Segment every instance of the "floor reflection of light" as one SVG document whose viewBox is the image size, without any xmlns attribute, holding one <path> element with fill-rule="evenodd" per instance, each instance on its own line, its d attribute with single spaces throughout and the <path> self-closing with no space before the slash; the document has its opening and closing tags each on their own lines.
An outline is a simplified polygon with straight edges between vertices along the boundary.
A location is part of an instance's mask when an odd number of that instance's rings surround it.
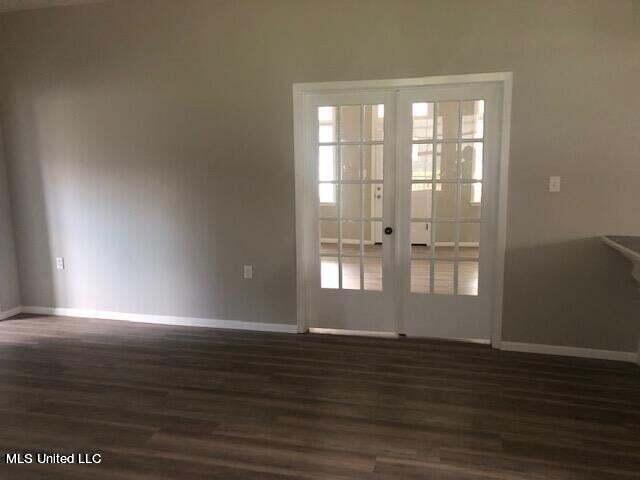
<svg viewBox="0 0 640 480">
<path fill-rule="evenodd" d="M 479 271 L 479 262 L 473 259 L 478 257 L 478 247 L 460 248 L 461 257 L 458 262 L 458 280 L 457 291 L 458 295 L 465 295 L 474 296 L 478 295 Z M 378 258 L 374 255 L 382 255 L 382 248 L 378 245 L 365 247 L 365 255 L 363 259 L 365 290 L 382 290 L 382 258 Z M 433 282 L 434 294 L 454 295 L 455 269 L 455 262 L 450 260 L 434 260 Z M 411 279 L 411 293 L 428 293 L 431 273 L 431 260 L 423 258 L 412 258 L 410 271 Z M 343 289 L 360 289 L 360 259 L 356 257 L 343 257 L 342 271 Z M 322 288 L 339 288 L 339 268 L 337 255 L 321 258 L 321 282 Z M 430 255 L 430 251 L 425 247 L 414 246 L 411 253 L 417 257 L 422 257 Z M 333 244 L 323 244 L 323 252 L 338 255 L 337 245 Z M 359 253 L 359 246 L 345 245 L 342 252 L 351 255 Z M 454 257 L 454 248 L 439 248 L 439 255 Z"/>
<path fill-rule="evenodd" d="M 322 288 L 339 288 L 339 269 L 338 262 L 337 258 L 329 258 L 323 257 L 321 260 L 321 283 Z"/>
</svg>

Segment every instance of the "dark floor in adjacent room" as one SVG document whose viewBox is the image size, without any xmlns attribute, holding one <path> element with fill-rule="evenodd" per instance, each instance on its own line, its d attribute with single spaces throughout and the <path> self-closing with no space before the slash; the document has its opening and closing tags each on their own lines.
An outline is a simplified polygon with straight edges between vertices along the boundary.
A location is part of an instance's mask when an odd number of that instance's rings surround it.
<svg viewBox="0 0 640 480">
<path fill-rule="evenodd" d="M 25 316 L 0 322 L 0 451 L 40 450 L 66 452 L 101 451 L 102 465 L 76 466 L 0 465 L 1 479 L 344 479 L 615 479 L 640 478 L 640 369 L 633 364 L 500 352 L 481 345 L 410 339 L 385 339 L 264 333 L 138 324 L 114 321 Z"/>
</svg>

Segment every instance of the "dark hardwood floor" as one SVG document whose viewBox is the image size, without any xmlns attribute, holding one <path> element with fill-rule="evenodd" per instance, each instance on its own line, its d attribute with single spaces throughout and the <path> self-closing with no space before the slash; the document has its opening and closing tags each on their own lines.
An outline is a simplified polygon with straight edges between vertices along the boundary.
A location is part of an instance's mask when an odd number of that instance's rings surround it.
<svg viewBox="0 0 640 480">
<path fill-rule="evenodd" d="M 0 465 L 1 479 L 267 479 L 547 479 L 596 480 L 640 478 L 640 368 L 630 364 L 501 352 L 479 345 L 407 339 L 398 340 L 243 332 L 138 324 L 113 321 L 24 316 L 0 322 L 0 451 L 99 451 L 104 455 L 101 465 Z"/>
</svg>

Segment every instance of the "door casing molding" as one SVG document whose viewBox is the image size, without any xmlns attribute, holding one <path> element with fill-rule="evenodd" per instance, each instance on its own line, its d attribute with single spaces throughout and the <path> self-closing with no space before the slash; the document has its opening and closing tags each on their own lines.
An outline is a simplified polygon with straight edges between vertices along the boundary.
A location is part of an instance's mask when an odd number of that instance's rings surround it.
<svg viewBox="0 0 640 480">
<path fill-rule="evenodd" d="M 508 188 L 513 77 L 511 72 L 435 76 L 416 78 L 310 83 L 293 83 L 293 94 L 295 193 L 296 239 L 296 252 L 297 322 L 298 332 L 305 332 L 308 328 L 307 324 L 309 277 L 309 266 L 314 259 L 308 257 L 307 242 L 313 241 L 308 236 L 303 220 L 311 214 L 313 207 L 307 200 L 306 190 L 313 187 L 309 179 L 313 177 L 310 164 L 305 161 L 306 146 L 309 140 L 304 124 L 305 103 L 309 95 L 333 92 L 337 93 L 349 90 L 371 90 L 394 89 L 399 90 L 425 86 L 494 83 L 501 84 L 503 93 L 500 141 L 500 154 L 498 188 L 496 256 L 495 293 L 492 303 L 492 322 L 491 343 L 494 348 L 500 348 L 502 339 L 503 294 L 504 286 L 504 269 L 506 248 Z"/>
</svg>

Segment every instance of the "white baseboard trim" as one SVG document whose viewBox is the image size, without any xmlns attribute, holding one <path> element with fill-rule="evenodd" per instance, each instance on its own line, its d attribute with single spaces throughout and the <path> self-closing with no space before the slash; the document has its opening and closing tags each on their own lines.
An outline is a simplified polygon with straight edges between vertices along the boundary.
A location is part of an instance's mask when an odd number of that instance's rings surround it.
<svg viewBox="0 0 640 480">
<path fill-rule="evenodd" d="M 186 326 L 268 332 L 287 333 L 299 333 L 297 325 L 289 324 L 277 324 L 201 318 L 127 313 L 84 309 L 30 306 L 18 307 L 0 313 L 0 321 L 22 313 L 70 317 L 102 319 L 166 325 Z M 501 350 L 528 353 L 620 361 L 640 364 L 640 352 L 626 352 L 562 346 L 504 341 L 500 341 L 498 345 L 494 343 L 493 347 Z M 485 339 L 477 343 L 489 343 Z"/>
<path fill-rule="evenodd" d="M 0 320 L 4 320 L 19 314 L 22 312 L 22 307 L 15 307 L 15 308 L 5 311 L 0 311 Z"/>
<path fill-rule="evenodd" d="M 213 328 L 258 331 L 286 333 L 298 333 L 297 325 L 291 324 L 277 324 L 201 318 L 127 313 L 85 309 L 27 306 L 20 309 L 23 313 L 43 315 L 51 315 L 69 317 L 103 319 L 156 324 Z"/>
<path fill-rule="evenodd" d="M 639 360 L 636 352 L 632 352 L 614 351 L 584 348 L 551 345 L 524 343 L 517 342 L 501 341 L 499 347 L 501 350 L 552 355 L 597 359 L 611 360 L 635 363 Z"/>
</svg>

